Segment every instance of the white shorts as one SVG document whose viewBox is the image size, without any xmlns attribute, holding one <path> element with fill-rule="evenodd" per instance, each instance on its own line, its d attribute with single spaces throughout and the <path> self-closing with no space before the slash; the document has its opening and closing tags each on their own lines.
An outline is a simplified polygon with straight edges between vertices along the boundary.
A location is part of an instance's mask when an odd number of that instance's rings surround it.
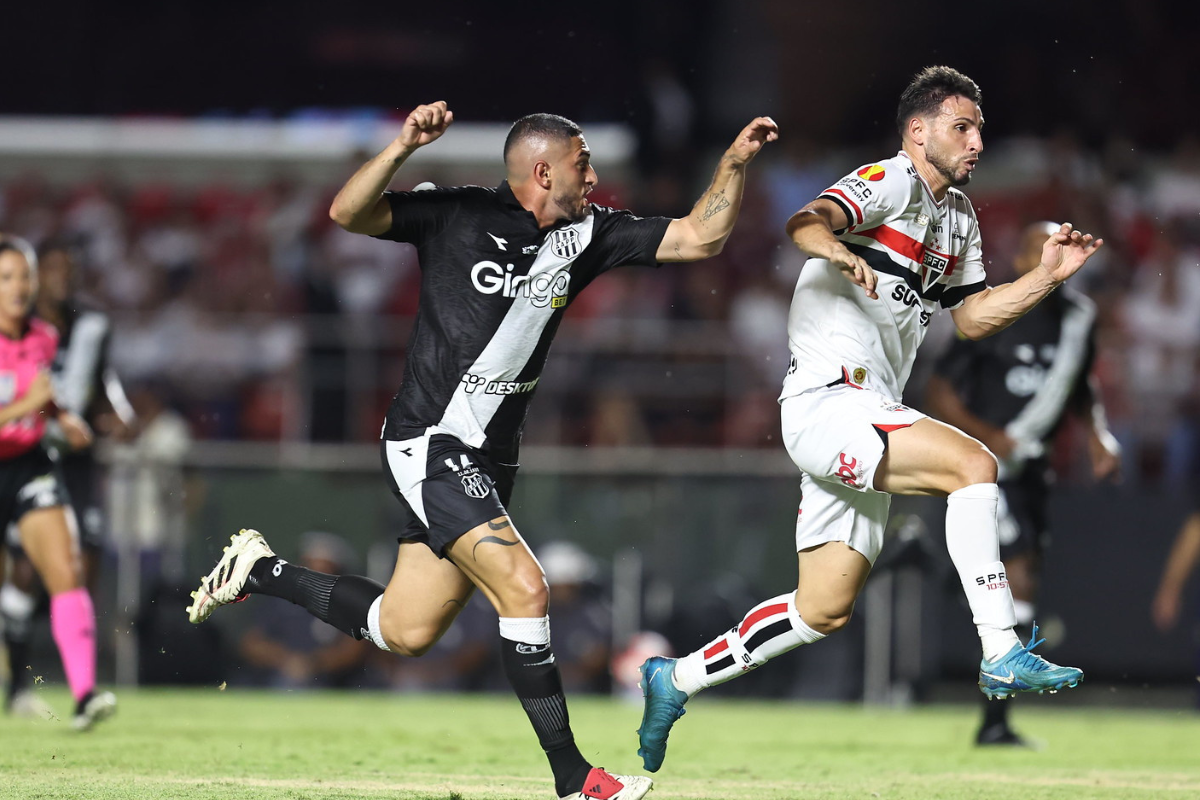
<svg viewBox="0 0 1200 800">
<path fill-rule="evenodd" d="M 783 440 L 790 456 L 802 472 L 802 498 L 797 518 L 796 541 L 797 551 L 832 541 L 842 541 L 873 563 L 881 550 L 890 504 L 890 495 L 872 488 L 875 472 L 886 449 L 887 434 L 897 429 L 907 427 L 927 416 L 876 392 L 851 385 L 841 384 L 817 389 L 783 399 L 781 406 Z"/>
</svg>

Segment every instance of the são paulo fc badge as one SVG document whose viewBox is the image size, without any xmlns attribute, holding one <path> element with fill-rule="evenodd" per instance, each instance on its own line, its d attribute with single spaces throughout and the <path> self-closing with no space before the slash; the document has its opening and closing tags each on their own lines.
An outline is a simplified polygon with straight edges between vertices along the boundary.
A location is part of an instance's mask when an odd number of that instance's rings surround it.
<svg viewBox="0 0 1200 800">
<path fill-rule="evenodd" d="M 581 250 L 578 232 L 571 228 L 554 231 L 551 235 L 550 244 L 552 252 L 561 259 L 574 259 Z"/>
</svg>

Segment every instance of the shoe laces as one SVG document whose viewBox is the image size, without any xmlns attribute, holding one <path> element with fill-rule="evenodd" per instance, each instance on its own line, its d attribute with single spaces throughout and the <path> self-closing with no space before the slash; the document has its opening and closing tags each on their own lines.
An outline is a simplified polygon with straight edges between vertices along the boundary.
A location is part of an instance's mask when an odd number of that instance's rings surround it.
<svg viewBox="0 0 1200 800">
<path fill-rule="evenodd" d="M 1021 653 L 1014 659 L 1018 667 L 1034 671 L 1045 671 L 1052 666 L 1039 655 L 1032 652 L 1034 648 L 1045 642 L 1045 638 L 1037 639 L 1038 627 L 1034 622 L 1030 639 L 1030 643 L 1024 646 Z"/>
</svg>

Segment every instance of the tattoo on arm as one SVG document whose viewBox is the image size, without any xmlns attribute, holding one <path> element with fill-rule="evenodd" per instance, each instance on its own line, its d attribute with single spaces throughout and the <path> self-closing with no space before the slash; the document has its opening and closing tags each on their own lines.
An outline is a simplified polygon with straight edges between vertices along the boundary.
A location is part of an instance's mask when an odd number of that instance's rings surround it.
<svg viewBox="0 0 1200 800">
<path fill-rule="evenodd" d="M 707 221 L 717 214 L 729 207 L 731 202 L 726 198 L 724 190 L 708 196 L 704 210 L 700 216 L 700 221 Z"/>
<path fill-rule="evenodd" d="M 510 527 L 510 522 L 508 519 L 504 519 L 501 523 L 495 523 L 491 521 L 488 521 L 487 524 L 490 530 L 497 531 Z"/>
<path fill-rule="evenodd" d="M 472 558 L 477 561 L 476 551 L 479 546 L 484 543 L 495 543 L 507 547 L 515 546 L 519 542 L 506 540 L 493 536 L 488 536 L 480 539 L 472 549 Z"/>
</svg>

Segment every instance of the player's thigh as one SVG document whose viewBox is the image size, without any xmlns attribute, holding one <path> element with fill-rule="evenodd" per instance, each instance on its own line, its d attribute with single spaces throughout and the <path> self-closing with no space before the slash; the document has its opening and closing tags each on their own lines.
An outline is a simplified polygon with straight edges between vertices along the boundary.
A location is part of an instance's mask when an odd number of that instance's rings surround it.
<svg viewBox="0 0 1200 800">
<path fill-rule="evenodd" d="M 74 528 L 74 518 L 69 506 L 60 506 L 33 509 L 23 514 L 17 523 L 23 550 L 33 564 L 48 592 L 53 595 L 72 590 L 82 585 L 81 563 L 77 535 Z"/>
<path fill-rule="evenodd" d="M 975 483 L 995 483 L 997 474 L 996 459 L 982 443 L 945 423 L 926 417 L 908 427 L 889 432 L 886 451 L 875 472 L 874 487 L 888 493 L 914 495 L 945 495 Z"/>
<path fill-rule="evenodd" d="M 483 593 L 501 617 L 543 617 L 548 611 L 548 592 L 544 572 L 534 555 L 509 518 L 505 516 L 487 522 L 474 528 L 454 541 L 446 550 L 447 558 L 455 563 Z"/>
<path fill-rule="evenodd" d="M 427 545 L 417 542 L 402 542 L 399 546 L 395 568 L 384 593 L 380 608 L 380 630 L 391 649 L 405 655 L 420 655 L 439 640 L 468 602 L 475 588 L 468 577 L 451 562 L 438 557 Z"/>
</svg>

